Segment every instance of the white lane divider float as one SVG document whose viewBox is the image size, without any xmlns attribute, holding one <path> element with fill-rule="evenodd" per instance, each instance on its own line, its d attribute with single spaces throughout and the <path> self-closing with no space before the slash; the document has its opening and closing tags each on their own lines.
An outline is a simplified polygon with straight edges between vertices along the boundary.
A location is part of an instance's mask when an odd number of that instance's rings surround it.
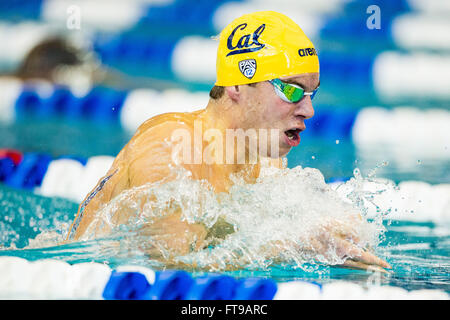
<svg viewBox="0 0 450 320">
<path fill-rule="evenodd" d="M 72 266 L 65 262 L 52 259 L 47 259 L 30 262 L 24 259 L 16 257 L 0 257 L 0 298 L 5 299 L 102 299 L 103 290 L 111 274 L 111 269 L 103 264 L 95 263 L 84 263 L 76 264 Z"/>
<path fill-rule="evenodd" d="M 410 99 L 421 98 L 444 99 L 448 101 L 450 94 L 449 88 L 450 86 L 450 54 L 443 54 L 416 52 L 412 53 L 401 53 L 393 51 L 384 51 L 377 56 L 374 62 L 373 71 L 373 78 L 374 86 L 380 98 L 385 99 L 407 98 Z M 410 76 L 413 70 L 415 76 Z"/>
<path fill-rule="evenodd" d="M 418 49 L 450 51 L 450 23 L 448 16 L 436 14 L 419 14 L 415 12 L 413 13 L 406 13 L 395 18 L 392 22 L 392 37 L 397 46 L 407 49 Z"/>
<path fill-rule="evenodd" d="M 437 14 L 441 15 L 443 14 L 450 13 L 450 2 L 446 1 L 438 0 L 429 0 L 425 2 L 421 0 L 407 0 L 408 5 L 412 10 L 413 11 L 431 14 Z"/>
<path fill-rule="evenodd" d="M 36 193 L 46 196 L 54 197 L 54 196 L 66 198 L 76 202 L 81 202 L 88 193 L 95 187 L 98 182 L 107 172 L 110 168 L 114 160 L 113 156 L 97 156 L 89 158 L 85 166 L 78 161 L 70 159 L 59 159 L 51 161 L 43 180 L 41 186 L 35 189 Z"/>
<path fill-rule="evenodd" d="M 22 82 L 18 79 L 10 77 L 0 77 L 0 86 L 2 94 L 2 99 L 0 99 L 0 123 L 4 123 L 9 124 L 14 122 L 16 117 L 14 107 L 16 101 L 20 95 L 22 88 Z"/>
<path fill-rule="evenodd" d="M 191 112 L 205 108 L 208 102 L 209 96 L 207 92 L 190 92 L 183 90 L 168 90 L 161 92 L 150 89 L 138 89 L 130 92 L 124 102 L 120 116 L 120 122 L 125 130 L 130 133 L 134 133 L 139 126 L 146 120 L 160 114 L 171 112 Z"/>
<path fill-rule="evenodd" d="M 83 29 L 94 30 L 99 30 L 113 32 L 119 32 L 136 25 L 139 20 L 145 12 L 147 5 L 144 1 L 99 1 L 79 0 L 75 2 L 68 0 L 47 0 L 43 2 L 41 13 L 42 20 L 50 23 L 64 25 L 73 29 L 80 28 L 77 24 L 76 20 L 79 14 L 82 19 Z M 159 2 L 164 2 L 161 0 Z"/>
<path fill-rule="evenodd" d="M 390 110 L 378 107 L 369 107 L 359 111 L 352 129 L 352 139 L 356 148 L 357 156 L 364 163 L 371 166 L 375 164 L 386 162 L 401 172 L 416 171 L 421 163 L 427 163 L 446 162 L 450 161 L 450 112 L 443 109 L 420 109 L 408 107 L 399 107 Z"/>
</svg>

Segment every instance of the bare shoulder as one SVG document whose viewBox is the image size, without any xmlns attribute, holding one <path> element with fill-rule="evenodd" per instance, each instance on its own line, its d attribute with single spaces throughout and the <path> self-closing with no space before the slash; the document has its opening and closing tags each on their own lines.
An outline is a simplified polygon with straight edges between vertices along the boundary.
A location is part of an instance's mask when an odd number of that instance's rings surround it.
<svg viewBox="0 0 450 320">
<path fill-rule="evenodd" d="M 160 180 L 171 175 L 170 169 L 176 162 L 173 157 L 177 150 L 176 145 L 180 143 L 177 134 L 177 130 L 182 130 L 187 133 L 191 134 L 195 117 L 191 114 L 187 113 L 167 113 L 152 118 L 148 120 L 141 125 L 136 133 L 124 149 L 124 159 L 127 167 L 130 184 L 136 186 L 146 183 Z"/>
<path fill-rule="evenodd" d="M 195 115 L 191 113 L 166 113 L 150 118 L 141 124 L 128 144 L 130 146 L 137 144 L 146 144 L 166 141 L 170 141 L 172 135 L 177 129 L 192 130 L 195 117 Z"/>
<path fill-rule="evenodd" d="M 148 119 L 140 125 L 135 134 L 135 138 L 137 136 L 157 130 L 165 129 L 188 128 L 192 126 L 195 119 L 196 118 L 195 113 L 164 113 Z"/>
</svg>

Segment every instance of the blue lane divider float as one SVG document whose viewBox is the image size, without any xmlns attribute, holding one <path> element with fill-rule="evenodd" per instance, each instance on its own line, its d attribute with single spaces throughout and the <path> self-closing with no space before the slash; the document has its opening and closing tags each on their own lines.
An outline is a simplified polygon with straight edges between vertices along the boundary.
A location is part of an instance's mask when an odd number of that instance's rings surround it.
<svg viewBox="0 0 450 320">
<path fill-rule="evenodd" d="M 119 68 L 125 73 L 134 75 L 172 78 L 171 65 L 171 58 L 172 52 L 177 42 L 177 39 L 169 39 L 152 35 L 120 34 L 113 36 L 99 34 L 95 36 L 93 47 L 102 59 L 102 63 Z"/>
<path fill-rule="evenodd" d="M 342 108 L 329 106 L 317 106 L 314 117 L 307 121 L 307 129 L 301 134 L 305 137 L 309 135 L 319 137 L 325 137 L 341 139 L 351 139 L 352 129 L 355 122 L 358 111 L 346 108 Z"/>
<path fill-rule="evenodd" d="M 49 155 L 34 153 L 28 153 L 30 154 L 25 154 L 20 164 L 5 177 L 5 184 L 13 187 L 25 189 L 31 189 L 36 186 L 41 184 L 49 164 L 52 159 Z"/>
<path fill-rule="evenodd" d="M 383 44 L 385 46 L 382 50 L 386 50 L 386 46 L 390 41 L 389 37 L 391 24 L 395 17 L 411 11 L 410 7 L 407 0 L 386 1 L 382 0 L 359 0 L 346 3 L 342 10 L 346 15 L 339 15 L 327 20 L 320 33 L 321 38 L 337 40 L 346 38 L 354 42 L 356 39 L 369 41 L 373 43 Z M 367 27 L 367 21 L 369 17 L 375 11 L 368 10 L 372 6 L 376 6 L 381 10 L 382 23 L 379 29 Z"/>
<path fill-rule="evenodd" d="M 128 131 L 127 124 L 121 123 L 121 113 L 126 100 L 130 92 L 118 91 L 110 88 L 100 87 L 95 87 L 83 97 L 77 97 L 70 92 L 67 88 L 56 86 L 52 89 L 52 93 L 47 96 L 41 96 L 39 87 L 31 86 L 25 84 L 15 103 L 14 107 L 16 120 L 20 122 L 23 119 L 34 118 L 41 119 L 55 117 L 61 117 L 68 121 L 78 121 L 82 120 L 93 121 L 97 124 L 108 124 L 120 126 Z M 308 121 L 308 130 L 303 134 L 325 137 L 350 138 L 353 125 L 358 111 L 345 107 L 339 107 L 327 105 L 317 105 L 314 117 Z M 151 105 L 152 101 L 148 101 L 149 107 L 158 110 L 163 107 L 159 105 L 155 106 Z M 138 107 L 135 112 L 143 112 Z M 167 110 L 162 110 L 154 113 L 162 112 L 167 112 Z M 145 114 L 143 119 L 139 117 L 143 122 L 145 119 Z M 185 97 L 189 97 L 188 92 Z"/>
<path fill-rule="evenodd" d="M 174 289 L 178 290 L 182 287 L 166 286 L 170 282 L 155 281 L 155 271 L 142 266 L 119 266 L 114 270 L 103 264 L 94 262 L 70 264 L 61 260 L 51 259 L 44 259 L 32 261 L 12 256 L 1 256 L 0 261 L 0 283 L 7 284 L 0 286 L 0 297 L 8 299 L 47 299 L 139 300 L 148 299 L 151 291 L 165 292 Z M 251 295 L 250 298 L 267 300 L 318 299 L 371 299 L 411 299 L 448 300 L 450 295 L 442 290 L 416 290 L 408 291 L 399 287 L 386 285 L 380 286 L 376 285 L 365 288 L 355 283 L 343 281 L 335 281 L 321 285 L 312 281 L 301 281 L 275 282 L 271 279 L 257 278 L 245 278 L 240 280 L 225 275 L 209 274 L 199 277 L 193 277 L 183 271 L 160 271 L 159 279 L 168 279 L 180 274 L 189 278 L 191 286 L 181 293 L 167 294 L 164 298 L 203 299 L 220 299 L 229 294 L 229 283 L 246 283 L 245 291 L 260 292 L 261 283 L 265 283 L 264 288 L 271 288 L 268 295 Z M 236 300 L 243 297 L 249 296 L 241 291 L 244 287 L 234 286 L 232 299 Z M 230 282 L 222 281 L 217 279 L 229 279 Z M 216 292 L 226 292 L 225 296 Z M 275 287 L 276 293 L 272 295 Z"/>
<path fill-rule="evenodd" d="M 191 0 L 177 0 L 165 6 L 151 7 L 144 15 L 138 23 L 137 27 L 154 28 L 164 24 L 169 28 L 175 29 L 179 33 L 192 33 L 208 35 L 214 34 L 216 31 L 213 25 L 213 16 L 216 10 L 219 6 L 232 1 L 228 0 L 197 0 L 194 6 Z M 234 2 L 246 2 L 241 0 L 231 0 Z"/>
<path fill-rule="evenodd" d="M 366 87 L 373 88 L 372 74 L 373 64 L 376 58 L 376 54 L 372 53 L 368 54 L 364 54 L 356 52 L 323 51 L 319 53 L 321 78 L 323 83 L 332 82 L 339 82 L 340 85 L 344 86 L 348 85 L 357 86 L 362 88 Z"/>
<path fill-rule="evenodd" d="M 230 276 L 218 274 L 209 274 L 193 278 L 188 272 L 177 270 L 168 270 L 166 271 L 156 272 L 155 282 L 152 285 L 145 276 L 138 272 L 121 272 L 113 271 L 109 280 L 103 292 L 103 298 L 107 300 L 272 300 L 277 290 L 277 283 L 271 279 L 257 278 L 236 279 Z"/>
<path fill-rule="evenodd" d="M 16 0 L 14 1 L 0 1 L 0 19 L 9 19 L 16 20 L 17 18 L 28 19 L 26 20 L 33 19 L 39 19 L 41 15 L 42 4 L 46 0 Z"/>
<path fill-rule="evenodd" d="M 146 277 L 142 274 L 138 272 L 122 272 L 112 271 L 110 278 L 104 289 L 103 294 L 103 298 L 107 300 L 138 300 L 142 299 L 149 290 L 150 290 L 151 286 Z"/>
<path fill-rule="evenodd" d="M 187 292 L 191 287 L 193 283 L 193 280 L 186 271 L 167 270 L 169 271 L 159 272 L 156 273 L 155 282 L 152 287 L 149 291 L 144 298 L 148 300 L 183 300 Z"/>
<path fill-rule="evenodd" d="M 193 285 L 185 297 L 186 300 L 232 300 L 235 296 L 236 280 L 233 278 L 225 275 L 215 274 L 209 275 L 195 278 Z"/>
<path fill-rule="evenodd" d="M 15 170 L 18 164 L 22 161 L 23 157 L 22 153 L 16 150 L 10 149 L 0 149 L 0 182 L 6 180 Z"/>
<path fill-rule="evenodd" d="M 0 181 L 5 181 L 7 177 L 9 177 L 14 171 L 16 166 L 13 161 L 10 158 L 6 157 L 4 158 L 0 158 Z"/>
<path fill-rule="evenodd" d="M 94 87 L 85 96 L 77 97 L 65 87 L 57 86 L 50 89 L 51 93 L 47 95 L 41 95 L 39 86 L 33 86 L 24 84 L 23 88 L 15 103 L 14 108 L 16 116 L 18 120 L 32 116 L 38 118 L 48 118 L 54 116 L 62 117 L 68 120 L 82 120 L 84 119 L 94 121 L 97 123 L 118 123 L 119 119 L 120 111 L 127 95 L 126 91 L 120 91 L 104 87 Z"/>
<path fill-rule="evenodd" d="M 235 289 L 236 293 L 234 299 L 239 300 L 271 300 L 277 291 L 277 287 L 275 282 L 269 279 L 249 278 L 240 281 Z"/>
<path fill-rule="evenodd" d="M 88 160 L 82 157 L 68 155 L 66 156 L 53 157 L 44 153 L 37 153 L 35 152 L 23 154 L 16 150 L 8 149 L 0 149 L 0 182 L 15 188 L 26 189 L 30 190 L 41 185 L 51 161 L 66 158 L 75 160 L 79 162 L 84 166 Z"/>
</svg>

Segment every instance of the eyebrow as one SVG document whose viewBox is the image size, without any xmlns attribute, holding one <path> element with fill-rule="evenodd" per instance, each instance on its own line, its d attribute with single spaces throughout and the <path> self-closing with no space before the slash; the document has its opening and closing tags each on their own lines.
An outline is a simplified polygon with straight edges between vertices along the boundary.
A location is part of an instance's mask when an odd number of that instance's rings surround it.
<svg viewBox="0 0 450 320">
<path fill-rule="evenodd" d="M 291 80 L 287 79 L 289 80 L 283 80 L 283 82 L 284 82 L 297 85 L 304 89 L 305 90 L 306 90 L 305 87 L 306 86 L 295 81 Z M 316 90 L 320 85 L 320 79 L 319 82 L 315 89 L 312 90 Z"/>
</svg>

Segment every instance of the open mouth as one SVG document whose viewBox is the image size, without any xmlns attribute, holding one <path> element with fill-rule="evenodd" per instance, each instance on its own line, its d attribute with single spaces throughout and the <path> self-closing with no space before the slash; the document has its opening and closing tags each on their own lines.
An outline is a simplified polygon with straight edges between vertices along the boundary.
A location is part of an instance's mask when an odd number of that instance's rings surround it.
<svg viewBox="0 0 450 320">
<path fill-rule="evenodd" d="M 292 129 L 284 132 L 287 139 L 286 138 L 287 143 L 291 146 L 297 146 L 300 142 L 300 137 L 299 135 L 302 130 L 298 129 Z"/>
</svg>

